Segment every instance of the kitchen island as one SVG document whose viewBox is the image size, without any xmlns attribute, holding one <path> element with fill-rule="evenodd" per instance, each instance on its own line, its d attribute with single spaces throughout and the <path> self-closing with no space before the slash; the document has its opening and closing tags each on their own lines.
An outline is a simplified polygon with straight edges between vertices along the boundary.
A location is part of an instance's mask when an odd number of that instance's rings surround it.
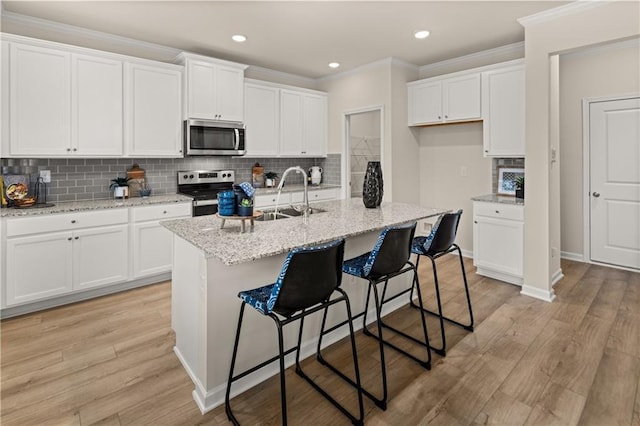
<svg viewBox="0 0 640 426">
<path fill-rule="evenodd" d="M 239 233 L 239 225 L 220 227 L 221 219 L 211 216 L 162 222 L 165 227 L 174 233 L 174 245 L 172 285 L 172 326 L 176 334 L 175 352 L 195 385 L 193 396 L 203 414 L 223 403 L 238 313 L 241 302 L 237 295 L 240 291 L 257 287 L 274 282 L 289 251 L 294 247 L 319 244 L 341 238 L 346 238 L 345 259 L 371 250 L 382 228 L 441 215 L 443 210 L 401 203 L 384 203 L 377 209 L 365 209 L 361 198 L 315 203 L 314 208 L 326 211 L 312 214 L 306 223 L 299 217 L 256 223 L 251 232 Z M 261 315 L 250 309 L 246 312 L 241 336 L 236 369 L 241 371 L 277 354 L 276 331 L 271 321 L 256 320 Z M 366 281 L 345 275 L 342 285 L 349 295 L 354 313 L 361 312 L 364 308 L 367 285 Z M 301 352 L 303 357 L 313 354 L 321 317 L 317 314 L 307 319 Z M 240 380 L 234 388 L 236 395 L 279 372 L 276 363 Z M 323 342 L 328 345 L 347 335 L 347 327 L 343 327 L 326 336 Z M 334 324 L 346 319 L 344 309 L 335 308 L 330 312 L 328 325 Z M 394 279 L 401 282 L 389 287 L 400 292 L 411 284 L 409 273 Z M 290 348 L 296 340 L 297 325 L 285 329 L 285 345 Z M 405 304 L 407 300 L 399 299 L 385 305 L 383 315 Z M 289 366 L 293 361 L 292 353 L 287 360 Z M 359 322 L 354 325 L 359 329 L 363 324 Z"/>
</svg>

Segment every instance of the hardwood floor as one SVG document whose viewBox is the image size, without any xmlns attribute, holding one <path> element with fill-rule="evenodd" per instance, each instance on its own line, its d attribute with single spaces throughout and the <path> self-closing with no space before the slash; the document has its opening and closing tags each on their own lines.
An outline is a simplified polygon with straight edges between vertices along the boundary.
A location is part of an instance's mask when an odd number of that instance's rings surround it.
<svg viewBox="0 0 640 426">
<path fill-rule="evenodd" d="M 520 295 L 518 287 L 478 276 L 470 258 L 466 260 L 476 323 L 475 333 L 468 333 L 456 327 L 447 327 L 448 352 L 445 359 L 434 354 L 434 366 L 429 372 L 389 348 L 387 352 L 390 400 L 387 411 L 382 411 L 365 399 L 365 423 L 372 425 L 409 425 L 416 424 L 479 425 L 489 424 L 514 425 L 640 425 L 640 274 L 574 262 L 563 262 L 564 279 L 556 286 L 557 302 L 547 303 Z M 0 421 L 2 425 L 68 424 L 135 425 L 228 424 L 223 406 L 202 417 L 192 398 L 193 385 L 172 351 L 174 335 L 170 328 L 170 283 L 164 283 L 3 321 L 0 325 L 1 339 Z M 347 425 L 344 417 L 289 369 L 286 373 L 290 424 Z M 279 385 L 276 376 L 232 400 L 235 414 L 243 424 L 280 425 Z M 458 259 L 442 259 L 438 266 L 446 315 L 464 319 L 466 304 L 460 287 Z M 357 342 L 364 385 L 377 394 L 380 388 L 376 341 L 358 333 Z M 354 391 L 311 359 L 304 362 L 305 371 L 332 391 L 350 407 L 355 407 Z M 405 307 L 389 316 L 389 323 L 419 331 L 419 318 L 416 311 Z M 350 372 L 349 344 L 343 340 L 326 351 L 326 358 Z M 420 276 L 426 298 L 434 309 L 431 266 L 422 261 Z M 437 322 L 429 318 L 429 333 L 436 346 L 439 341 Z M 235 327 L 236 317 L 229 319 L 229 327 Z"/>
</svg>

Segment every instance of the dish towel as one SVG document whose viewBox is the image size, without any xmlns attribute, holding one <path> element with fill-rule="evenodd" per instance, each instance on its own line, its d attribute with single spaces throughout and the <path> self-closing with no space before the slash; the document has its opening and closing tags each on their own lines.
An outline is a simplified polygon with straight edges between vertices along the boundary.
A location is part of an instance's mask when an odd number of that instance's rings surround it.
<svg viewBox="0 0 640 426">
<path fill-rule="evenodd" d="M 243 182 L 239 184 L 241 188 L 245 193 L 248 198 L 252 199 L 255 193 L 255 190 L 252 185 L 248 182 Z"/>
</svg>

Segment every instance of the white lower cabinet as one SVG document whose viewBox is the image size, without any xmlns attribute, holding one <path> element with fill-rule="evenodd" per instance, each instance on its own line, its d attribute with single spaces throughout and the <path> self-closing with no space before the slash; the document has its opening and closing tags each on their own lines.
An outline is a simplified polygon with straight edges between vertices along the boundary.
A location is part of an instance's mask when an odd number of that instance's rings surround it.
<svg viewBox="0 0 640 426">
<path fill-rule="evenodd" d="M 134 278 L 139 278 L 171 271 L 172 263 L 172 233 L 159 224 L 161 220 L 191 217 L 191 203 L 183 203 L 181 204 L 149 206 L 132 208 L 132 244 L 133 274 Z"/>
<path fill-rule="evenodd" d="M 523 285 L 524 243 L 524 206 L 499 203 L 474 202 L 473 246 L 474 264 L 477 268 L 477 274 L 519 285 Z"/>
<path fill-rule="evenodd" d="M 282 192 L 278 201 L 277 193 L 269 194 L 256 195 L 254 199 L 254 207 L 260 209 L 272 207 L 276 206 L 276 202 L 279 207 L 287 207 L 290 203 L 299 204 L 303 202 L 304 198 L 304 191 L 295 191 L 291 192 Z M 324 189 L 317 189 L 308 191 L 309 203 L 331 200 L 339 198 L 339 188 L 328 188 Z"/>
<path fill-rule="evenodd" d="M 128 280 L 128 227 L 125 220 L 124 224 L 63 232 L 54 232 L 11 238 L 7 239 L 7 306 L 33 301 L 94 287 L 122 282 Z M 82 214 L 68 215 L 70 223 L 75 220 L 74 226 L 82 220 Z M 25 218 L 19 221 L 30 221 Z M 10 231 L 13 224 L 9 223 Z"/>
</svg>

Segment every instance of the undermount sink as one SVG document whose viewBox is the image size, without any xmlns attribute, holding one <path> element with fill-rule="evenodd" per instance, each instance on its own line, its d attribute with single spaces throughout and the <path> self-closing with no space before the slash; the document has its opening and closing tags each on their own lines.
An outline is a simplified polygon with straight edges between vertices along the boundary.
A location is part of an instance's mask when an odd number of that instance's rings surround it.
<svg viewBox="0 0 640 426">
<path fill-rule="evenodd" d="M 263 211 L 263 215 L 255 220 L 260 221 L 267 221 L 285 219 L 289 218 L 294 217 L 302 216 L 302 212 L 300 212 L 292 208 L 286 208 L 284 209 L 278 209 L 277 215 L 274 210 Z M 327 210 L 312 207 L 309 212 L 310 214 L 321 213 Z"/>
</svg>

